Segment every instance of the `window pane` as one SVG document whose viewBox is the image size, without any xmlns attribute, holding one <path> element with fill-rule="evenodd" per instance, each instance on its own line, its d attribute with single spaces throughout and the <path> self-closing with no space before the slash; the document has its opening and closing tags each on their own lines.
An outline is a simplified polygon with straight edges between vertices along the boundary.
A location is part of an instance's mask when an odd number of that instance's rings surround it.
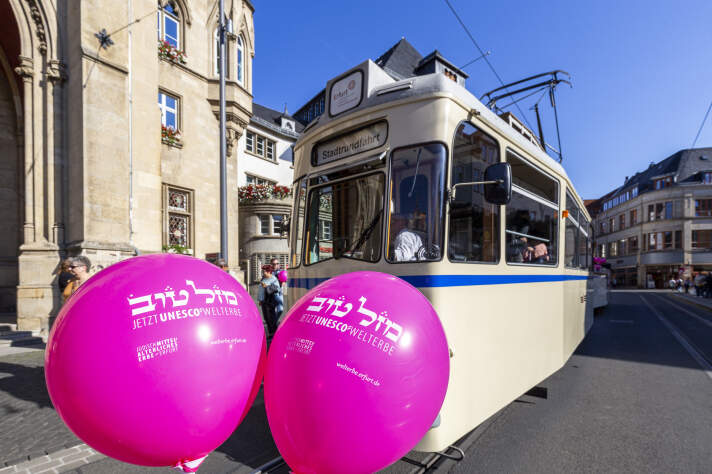
<svg viewBox="0 0 712 474">
<path fill-rule="evenodd" d="M 274 159 L 274 142 L 267 140 L 267 152 L 266 157 L 269 159 Z"/>
<path fill-rule="evenodd" d="M 380 257 L 383 205 L 383 196 L 385 179 L 382 173 L 356 178 L 315 189 L 310 193 L 307 238 L 307 261 L 311 264 L 335 257 L 343 257 L 376 262 Z M 325 234 L 322 229 L 324 221 L 331 221 L 332 240 L 321 240 L 319 236 Z"/>
<path fill-rule="evenodd" d="M 242 83 L 243 81 L 243 52 L 241 47 L 239 47 L 237 53 L 237 78 L 238 82 Z"/>
<path fill-rule="evenodd" d="M 251 152 L 254 152 L 254 134 L 251 132 L 247 132 L 246 135 L 246 149 Z"/>
<path fill-rule="evenodd" d="M 499 207 L 485 202 L 483 184 L 473 186 L 462 186 L 457 189 L 456 200 L 452 203 L 449 214 L 450 224 L 448 243 L 448 257 L 451 261 L 462 262 L 499 262 Z M 461 123 L 455 133 L 451 177 L 452 184 L 480 181 L 484 175 L 485 168 L 489 165 L 500 161 L 498 142 L 493 139 L 469 123 Z"/>
<path fill-rule="evenodd" d="M 578 267 L 578 252 L 577 254 L 579 235 L 579 230 L 576 222 L 579 217 L 579 210 L 573 198 L 567 191 L 566 196 L 566 208 L 568 211 L 569 215 L 566 220 L 564 251 L 565 249 L 564 262 L 567 267 Z"/>
<path fill-rule="evenodd" d="M 263 137 L 259 136 L 257 136 L 257 154 L 264 156 L 264 141 Z"/>
<path fill-rule="evenodd" d="M 260 233 L 263 235 L 269 235 L 270 233 L 269 229 L 270 225 L 270 216 L 268 215 L 261 215 L 259 216 L 260 220 Z"/>
<path fill-rule="evenodd" d="M 253 176 L 248 174 L 247 176 L 246 174 L 246 183 L 249 184 L 255 184 L 255 179 L 257 179 Z"/>
<path fill-rule="evenodd" d="M 166 41 L 170 44 L 176 48 L 178 48 L 178 22 L 168 16 L 164 16 L 164 36 Z"/>
<path fill-rule="evenodd" d="M 672 212 L 673 208 L 672 206 L 672 202 L 669 201 L 665 203 L 665 219 L 672 219 Z"/>
<path fill-rule="evenodd" d="M 168 205 L 169 209 L 174 210 L 178 210 L 182 211 L 189 212 L 188 193 L 172 189 L 169 189 L 168 194 Z"/>
<path fill-rule="evenodd" d="M 512 167 L 513 184 L 518 186 L 547 200 L 555 204 L 559 203 L 558 194 L 558 183 L 537 170 L 532 166 L 527 163 L 510 152 L 507 152 L 507 161 Z"/>
<path fill-rule="evenodd" d="M 188 242 L 188 235 L 189 217 L 183 215 L 169 214 L 169 233 L 168 237 L 169 245 L 179 245 L 185 247 L 189 247 Z"/>
<path fill-rule="evenodd" d="M 431 144 L 422 146 L 398 149 L 393 152 L 391 159 L 391 200 L 387 252 L 387 259 L 392 262 L 440 260 L 442 243 L 444 207 L 445 203 L 444 196 L 446 149 L 442 144 Z"/>
<path fill-rule="evenodd" d="M 682 232 L 678 230 L 679 231 L 675 231 L 675 235 L 674 238 L 675 243 L 674 248 L 679 249 L 683 248 L 682 247 Z"/>
<path fill-rule="evenodd" d="M 281 234 L 282 227 L 283 217 L 282 215 L 272 215 L 273 229 L 273 235 L 277 235 Z"/>
<path fill-rule="evenodd" d="M 172 110 L 175 111 L 177 103 L 177 99 L 174 98 L 168 95 L 164 95 L 165 99 L 165 103 L 167 108 Z"/>
<path fill-rule="evenodd" d="M 177 125 L 176 114 L 172 112 L 166 111 L 165 116 L 165 121 L 164 125 L 167 127 L 174 128 L 172 129 L 177 129 Z"/>
<path fill-rule="evenodd" d="M 292 221 L 290 228 L 290 232 L 294 234 L 292 241 L 291 252 L 291 266 L 294 267 L 301 265 L 302 246 L 304 227 L 304 218 L 306 199 L 306 178 L 303 178 L 299 183 L 295 183 L 295 197 Z"/>
<path fill-rule="evenodd" d="M 506 215 L 507 261 L 514 263 L 555 264 L 557 257 L 558 209 L 530 197 L 513 188 L 512 198 L 507 207 Z M 512 168 L 514 182 L 523 189 L 541 194 L 546 194 L 546 198 L 556 198 L 556 193 L 551 189 L 557 187 L 557 183 L 540 173 L 531 166 L 519 164 Z M 522 163 L 519 159 L 508 153 L 507 162 Z M 515 173 L 521 173 L 518 177 Z"/>
</svg>

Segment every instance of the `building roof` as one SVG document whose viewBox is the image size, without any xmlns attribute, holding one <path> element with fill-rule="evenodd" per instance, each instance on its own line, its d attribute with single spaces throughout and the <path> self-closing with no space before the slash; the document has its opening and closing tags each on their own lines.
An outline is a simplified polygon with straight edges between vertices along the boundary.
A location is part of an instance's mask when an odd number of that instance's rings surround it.
<svg viewBox="0 0 712 474">
<path fill-rule="evenodd" d="M 416 75 L 415 71 L 421 64 L 423 57 L 405 38 L 401 38 L 401 40 L 394 45 L 387 51 L 377 59 L 374 62 L 395 79 L 402 80 Z"/>
<path fill-rule="evenodd" d="M 637 186 L 640 194 L 654 189 L 656 179 L 671 176 L 675 185 L 693 184 L 701 182 L 704 176 L 704 172 L 712 172 L 712 148 L 698 148 L 681 150 L 666 158 L 656 163 L 651 162 L 647 169 L 637 173 L 631 177 L 626 177 L 624 184 L 601 197 L 601 201 L 605 201 L 609 197 L 614 197 L 620 192 Z"/>
<path fill-rule="evenodd" d="M 294 122 L 296 135 L 303 131 L 304 127 L 300 122 L 290 115 L 261 105 L 253 102 L 253 108 L 252 106 L 253 115 L 252 120 L 259 124 L 266 126 L 276 132 L 280 133 L 291 132 L 282 128 L 282 118 L 285 118 Z"/>
</svg>

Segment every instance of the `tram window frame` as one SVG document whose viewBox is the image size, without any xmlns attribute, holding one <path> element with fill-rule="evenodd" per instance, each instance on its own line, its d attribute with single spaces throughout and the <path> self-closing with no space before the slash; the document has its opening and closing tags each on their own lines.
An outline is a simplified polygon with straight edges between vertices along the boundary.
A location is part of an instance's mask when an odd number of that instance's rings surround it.
<svg viewBox="0 0 712 474">
<path fill-rule="evenodd" d="M 292 217 L 290 223 L 290 233 L 288 241 L 290 244 L 290 249 L 289 256 L 290 268 L 296 268 L 301 265 L 304 255 L 304 234 L 306 223 L 306 196 L 308 189 L 308 175 L 303 175 L 293 182 L 294 197 L 292 213 Z M 300 205 L 299 201 L 302 191 L 304 194 L 304 201 L 301 226 L 299 220 L 299 211 Z M 301 246 L 296 243 L 301 241 Z"/>
<path fill-rule="evenodd" d="M 341 258 L 345 258 L 366 263 L 377 264 L 382 260 L 383 250 L 383 240 L 384 216 L 386 193 L 386 182 L 387 176 L 383 169 L 379 170 L 356 174 L 322 184 L 308 187 L 305 209 L 305 219 L 304 226 L 305 230 L 303 240 L 304 249 L 302 255 L 302 260 L 305 266 L 310 266 L 331 260 L 337 260 Z M 310 258 L 309 247 L 310 241 L 307 228 L 310 224 L 310 204 L 314 193 L 325 187 L 332 187 L 339 184 L 378 175 L 380 175 L 382 181 L 382 189 L 381 206 L 377 212 L 380 213 L 380 228 L 376 233 L 374 228 L 373 235 L 377 235 L 380 240 L 374 248 L 378 251 L 376 258 L 372 260 L 357 258 L 343 254 L 336 257 L 332 247 L 332 256 L 324 259 L 311 262 L 307 260 Z M 336 230 L 334 225 L 332 215 L 332 246 L 334 237 Z M 310 181 L 319 177 L 311 175 L 307 177 Z"/>
<path fill-rule="evenodd" d="M 453 246 L 453 202 L 449 203 L 447 237 L 447 253 L 449 262 L 459 264 L 472 264 L 499 265 L 502 254 L 501 248 L 502 240 L 501 236 L 502 226 L 502 206 L 489 203 L 484 199 L 484 185 L 475 185 L 461 189 L 456 195 L 458 201 L 465 196 L 471 197 L 475 194 L 480 194 L 483 212 L 486 206 L 492 208 L 494 227 L 491 231 L 492 239 L 492 249 L 495 254 L 492 260 L 466 260 L 454 259 L 451 251 Z M 457 137 L 460 127 L 469 125 L 493 142 L 497 154 L 496 159 L 491 162 L 483 161 L 480 178 L 470 180 L 475 181 L 484 179 L 485 170 L 489 165 L 502 162 L 501 143 L 492 134 L 488 133 L 480 126 L 470 121 L 465 120 L 458 124 L 453 135 L 452 152 L 449 165 L 449 187 L 459 184 L 454 181 L 456 144 Z M 470 181 L 457 181 L 461 183 Z M 470 246 L 474 243 L 470 240 Z"/>
<path fill-rule="evenodd" d="M 512 166 L 513 183 L 512 188 L 512 201 L 505 206 L 504 219 L 504 228 L 505 260 L 507 265 L 518 266 L 529 266 L 554 268 L 558 267 L 561 257 L 560 232 L 561 198 L 560 194 L 561 186 L 559 179 L 540 168 L 511 148 L 507 146 L 504 156 L 505 162 L 512 164 L 509 159 L 510 155 L 530 168 L 536 173 L 553 182 L 555 189 L 550 194 L 556 198 L 556 202 L 550 201 L 539 192 L 517 184 L 518 183 L 529 185 L 533 184 L 520 181 L 520 177 L 516 173 L 516 167 Z M 536 238 L 535 234 L 528 234 L 538 240 L 548 240 L 547 253 L 549 261 L 540 263 L 511 261 L 507 250 L 508 232 L 517 232 L 510 230 L 508 212 L 513 205 L 515 195 L 549 208 L 553 213 L 553 217 L 550 221 L 555 227 L 548 239 Z"/>
<path fill-rule="evenodd" d="M 449 157 L 449 150 L 447 144 L 441 141 L 429 141 L 431 142 L 418 143 L 397 148 L 391 151 L 388 162 L 388 185 L 384 196 L 388 206 L 387 212 L 388 220 L 384 226 L 385 230 L 383 238 L 385 260 L 390 264 L 432 263 L 442 261 L 444 256 L 445 224 L 445 217 L 447 206 L 445 191 L 447 184 Z M 443 188 L 439 190 L 438 196 L 428 196 L 431 198 L 440 200 L 439 205 L 440 209 L 433 209 L 432 213 L 440 213 L 440 218 L 437 223 L 438 229 L 433 228 L 433 233 L 438 241 L 432 245 L 438 246 L 439 250 L 439 257 L 435 259 L 409 260 L 399 261 L 390 258 L 390 245 L 392 241 L 395 242 L 395 237 L 391 240 L 392 212 L 394 207 L 393 203 L 392 194 L 394 188 L 392 167 L 393 163 L 394 155 L 403 150 L 422 148 L 434 145 L 441 145 L 444 158 L 443 162 L 441 183 Z M 434 183 L 429 185 L 429 189 L 433 189 Z M 432 180 L 432 175 L 428 177 Z M 436 202 L 433 207 L 437 206 Z"/>
</svg>

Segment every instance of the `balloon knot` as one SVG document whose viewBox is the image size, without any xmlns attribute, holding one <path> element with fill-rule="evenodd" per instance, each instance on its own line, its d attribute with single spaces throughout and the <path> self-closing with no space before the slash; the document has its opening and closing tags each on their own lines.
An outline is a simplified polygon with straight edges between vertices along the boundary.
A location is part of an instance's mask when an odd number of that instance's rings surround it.
<svg viewBox="0 0 712 474">
<path fill-rule="evenodd" d="M 183 460 L 178 462 L 174 465 L 172 467 L 183 472 L 192 473 L 197 471 L 199 467 L 202 463 L 207 457 L 207 455 L 193 460 Z"/>
</svg>

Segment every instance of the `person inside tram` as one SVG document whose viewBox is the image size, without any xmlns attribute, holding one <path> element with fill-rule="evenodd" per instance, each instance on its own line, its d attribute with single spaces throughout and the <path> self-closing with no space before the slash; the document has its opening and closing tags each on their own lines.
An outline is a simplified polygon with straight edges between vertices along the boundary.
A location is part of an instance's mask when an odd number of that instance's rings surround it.
<svg viewBox="0 0 712 474">
<path fill-rule="evenodd" d="M 547 263 L 550 259 L 546 243 L 529 237 L 530 231 L 530 216 L 528 210 L 519 210 L 515 216 L 512 223 L 513 231 L 519 234 L 526 234 L 524 235 L 512 235 L 508 250 L 508 261 L 512 262 L 527 263 Z"/>
<path fill-rule="evenodd" d="M 426 214 L 422 212 L 416 211 L 408 218 L 407 224 L 396 236 L 394 240 L 394 260 L 397 262 L 416 261 L 422 259 L 422 251 L 424 248 L 424 243 L 421 235 L 425 235 L 427 224 Z"/>
</svg>

